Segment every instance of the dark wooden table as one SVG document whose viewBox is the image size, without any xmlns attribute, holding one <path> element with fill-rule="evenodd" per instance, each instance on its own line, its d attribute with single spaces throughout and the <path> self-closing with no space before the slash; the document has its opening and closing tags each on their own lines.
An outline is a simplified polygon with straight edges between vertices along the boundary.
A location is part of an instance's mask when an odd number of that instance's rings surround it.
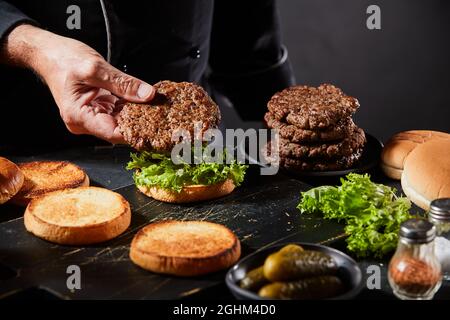
<svg viewBox="0 0 450 320">
<path fill-rule="evenodd" d="M 41 154 L 32 152 L 33 156 L 22 156 L 2 154 L 17 162 L 48 159 L 72 161 L 86 170 L 93 184 L 108 188 L 120 193 L 131 203 L 133 213 L 131 227 L 118 238 L 103 244 L 83 247 L 60 246 L 38 239 L 25 231 L 22 217 L 24 209 L 8 205 L 0 207 L 0 297 L 10 299 L 26 298 L 57 299 L 199 299 L 209 298 L 228 299 L 232 298 L 224 283 L 225 272 L 194 278 L 182 278 L 157 275 L 139 268 L 132 263 L 128 256 L 131 239 L 141 227 L 153 221 L 168 219 L 195 220 L 208 220 L 226 225 L 236 233 L 242 242 L 243 256 L 274 243 L 298 241 L 326 244 L 345 251 L 345 238 L 342 225 L 332 221 L 326 221 L 317 215 L 301 215 L 296 208 L 301 193 L 314 185 L 339 183 L 337 180 L 317 180 L 301 181 L 282 174 L 274 176 L 260 176 L 258 167 L 251 168 L 245 183 L 232 194 L 222 199 L 191 205 L 174 205 L 157 202 L 139 193 L 133 184 L 130 173 L 123 168 L 129 159 L 129 149 L 122 147 L 87 147 Z M 359 262 L 364 274 L 369 265 L 378 265 L 382 269 L 380 290 L 364 290 L 357 299 L 394 299 L 386 278 L 386 265 L 389 260 L 381 261 L 364 260 Z M 78 265 L 81 270 L 81 290 L 68 290 L 66 283 L 68 275 L 66 271 L 69 265 Z M 373 174 L 373 180 L 400 188 L 398 183 L 387 179 L 376 170 Z M 449 289 L 447 284 L 438 293 L 437 298 L 450 298 Z"/>
</svg>

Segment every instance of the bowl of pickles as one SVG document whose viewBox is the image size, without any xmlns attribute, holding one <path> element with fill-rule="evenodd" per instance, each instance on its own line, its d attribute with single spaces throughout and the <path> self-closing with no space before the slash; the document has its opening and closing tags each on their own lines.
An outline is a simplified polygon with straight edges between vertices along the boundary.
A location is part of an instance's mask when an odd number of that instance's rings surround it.
<svg viewBox="0 0 450 320">
<path fill-rule="evenodd" d="M 305 243 L 292 243 L 288 244 L 278 244 L 257 251 L 241 260 L 229 270 L 226 276 L 226 284 L 237 299 L 264 300 L 271 299 L 294 300 L 345 299 L 354 298 L 362 290 L 362 273 L 357 263 L 347 255 L 335 249 L 321 245 Z"/>
</svg>

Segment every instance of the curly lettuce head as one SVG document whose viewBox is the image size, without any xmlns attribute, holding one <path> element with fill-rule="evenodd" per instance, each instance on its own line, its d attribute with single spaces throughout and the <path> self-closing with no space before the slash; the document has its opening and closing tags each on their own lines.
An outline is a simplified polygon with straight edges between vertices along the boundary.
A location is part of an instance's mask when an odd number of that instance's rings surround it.
<svg viewBox="0 0 450 320">
<path fill-rule="evenodd" d="M 341 185 L 336 187 L 332 186 L 321 186 L 302 193 L 301 200 L 297 207 L 302 213 L 320 212 L 326 219 L 336 219 L 346 223 L 345 231 L 348 235 L 347 241 L 348 249 L 360 257 L 372 256 L 381 257 L 395 249 L 398 241 L 398 233 L 401 223 L 411 218 L 409 211 L 411 207 L 410 201 L 404 197 L 398 197 L 394 188 L 372 182 L 369 175 L 363 175 L 352 173 L 341 179 Z"/>
</svg>

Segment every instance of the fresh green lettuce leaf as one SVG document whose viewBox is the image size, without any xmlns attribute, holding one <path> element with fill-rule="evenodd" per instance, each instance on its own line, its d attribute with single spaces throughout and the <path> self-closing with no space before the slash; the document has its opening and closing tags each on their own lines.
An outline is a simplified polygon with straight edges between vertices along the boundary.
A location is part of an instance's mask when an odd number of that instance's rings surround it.
<svg viewBox="0 0 450 320">
<path fill-rule="evenodd" d="M 372 182 L 368 174 L 363 175 L 352 173 L 341 179 L 341 185 L 336 187 L 332 186 L 321 186 L 302 193 L 301 200 L 297 207 L 302 213 L 310 213 L 319 212 L 327 219 L 335 219 L 346 223 L 345 231 L 348 235 L 347 241 L 348 249 L 359 257 L 365 257 L 369 256 L 382 257 L 396 248 L 400 224 L 412 217 L 409 213 L 412 204 L 406 197 L 398 197 L 394 188 Z"/>
<path fill-rule="evenodd" d="M 200 164 L 189 164 L 185 163 L 179 164 L 174 164 L 169 155 L 145 151 L 139 154 L 135 153 L 130 154 L 132 159 L 127 166 L 127 170 L 136 170 L 133 176 L 135 183 L 140 186 L 157 186 L 175 191 L 180 193 L 184 186 L 201 184 L 204 185 L 210 185 L 222 182 L 229 178 L 233 180 L 234 184 L 238 186 L 243 182 L 246 170 L 249 166 L 238 163 L 234 160 L 229 164 L 209 162 L 205 157 Z"/>
</svg>

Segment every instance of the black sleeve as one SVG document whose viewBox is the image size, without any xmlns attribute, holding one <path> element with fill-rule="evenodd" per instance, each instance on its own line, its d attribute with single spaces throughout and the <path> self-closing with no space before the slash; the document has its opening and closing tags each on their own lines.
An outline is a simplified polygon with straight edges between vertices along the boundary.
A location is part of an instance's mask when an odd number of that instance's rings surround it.
<svg viewBox="0 0 450 320">
<path fill-rule="evenodd" d="M 255 119 L 261 120 L 268 101 L 274 93 L 295 83 L 293 72 L 288 59 L 286 48 L 282 45 L 281 40 L 278 13 L 275 0 L 215 0 L 214 15 L 209 63 L 211 72 L 210 77 L 210 83 L 229 99 L 244 119 L 249 120 Z"/>
<path fill-rule="evenodd" d="M 2 44 L 5 38 L 11 30 L 18 25 L 22 23 L 28 23 L 36 25 L 37 23 L 8 2 L 6 1 L 0 0 L 0 45 Z"/>
</svg>

